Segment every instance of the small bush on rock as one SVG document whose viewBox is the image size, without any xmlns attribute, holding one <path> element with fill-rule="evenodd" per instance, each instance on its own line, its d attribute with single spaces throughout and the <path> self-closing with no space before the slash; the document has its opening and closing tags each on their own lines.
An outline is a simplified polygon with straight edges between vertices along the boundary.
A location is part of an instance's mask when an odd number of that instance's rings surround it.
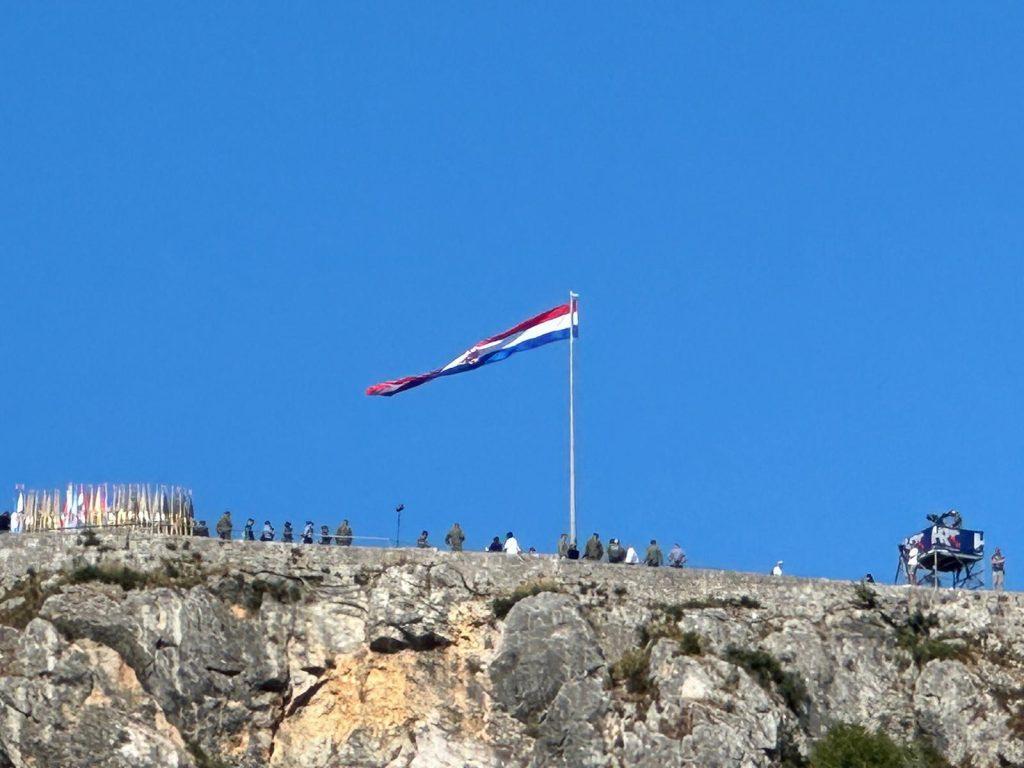
<svg viewBox="0 0 1024 768">
<path fill-rule="evenodd" d="M 667 604 L 661 603 L 656 606 L 667 615 L 677 621 L 681 618 L 686 610 L 698 610 L 714 608 L 725 608 L 758 609 L 762 607 L 760 602 L 752 597 L 745 595 L 738 597 L 711 597 L 684 601 L 680 603 Z"/>
<path fill-rule="evenodd" d="M 763 650 L 741 649 L 730 645 L 725 654 L 726 660 L 745 669 L 763 689 L 771 690 L 772 685 L 794 713 L 798 713 L 807 703 L 809 696 L 804 682 L 796 673 L 785 671 L 775 657 Z"/>
<path fill-rule="evenodd" d="M 521 585 L 508 596 L 494 598 L 491 603 L 493 612 L 498 619 L 504 619 L 515 605 L 521 600 L 545 592 L 559 592 L 563 591 L 553 582 L 540 581 Z"/>
<path fill-rule="evenodd" d="M 886 734 L 879 732 L 871 732 L 859 725 L 842 724 L 834 727 L 811 749 L 810 764 L 812 768 L 949 768 L 949 763 L 930 745 L 920 740 L 909 744 L 898 744 Z"/>
<path fill-rule="evenodd" d="M 861 582 L 856 585 L 854 592 L 854 605 L 863 610 L 870 610 L 875 609 L 878 605 L 878 600 L 875 591 L 864 582 Z"/>
<path fill-rule="evenodd" d="M 149 579 L 146 574 L 124 566 L 102 565 L 86 565 L 78 568 L 72 572 L 68 580 L 72 584 L 96 582 L 119 585 L 125 592 L 147 586 Z"/>
<path fill-rule="evenodd" d="M 930 637 L 931 630 L 939 626 L 939 620 L 934 615 L 925 615 L 916 610 L 908 618 L 906 625 L 897 629 L 897 645 L 909 652 L 918 667 L 922 667 L 932 660 L 958 660 L 966 662 L 974 659 L 970 649 L 964 645 Z"/>
<path fill-rule="evenodd" d="M 641 696 L 652 694 L 656 689 L 655 684 L 650 676 L 650 655 L 647 649 L 632 649 L 627 651 L 619 661 L 612 665 L 610 670 L 613 681 L 619 684 L 624 683 L 628 692 Z"/>
<path fill-rule="evenodd" d="M 696 633 L 688 630 L 680 635 L 678 644 L 680 652 L 685 655 L 694 656 L 700 656 L 703 652 L 703 644 L 700 636 Z"/>
</svg>

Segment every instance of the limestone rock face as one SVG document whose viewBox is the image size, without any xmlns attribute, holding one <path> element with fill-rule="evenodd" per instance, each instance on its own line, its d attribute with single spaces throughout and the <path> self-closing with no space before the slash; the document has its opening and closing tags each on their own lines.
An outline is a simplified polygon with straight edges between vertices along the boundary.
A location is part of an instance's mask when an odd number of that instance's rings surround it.
<svg viewBox="0 0 1024 768">
<path fill-rule="evenodd" d="M 494 699 L 517 719 L 528 722 L 544 713 L 566 683 L 597 673 L 605 664 L 593 631 L 584 618 L 576 601 L 567 595 L 545 592 L 536 596 L 526 598 L 515 605 L 507 617 L 499 652 L 490 666 Z"/>
<path fill-rule="evenodd" d="M 801 766 L 815 741 L 837 723 L 857 723 L 903 740 L 924 738 L 956 766 L 1024 766 L 1024 606 L 1019 596 L 877 587 L 867 594 L 848 583 L 701 571 L 644 568 L 494 555 L 250 543 L 135 535 L 86 537 L 51 535 L 0 536 L 0 768 L 108 766 L 206 768 L 385 766 L 392 768 L 676 766 Z M 508 603 L 520 597 L 500 619 L 494 601 Z"/>
</svg>

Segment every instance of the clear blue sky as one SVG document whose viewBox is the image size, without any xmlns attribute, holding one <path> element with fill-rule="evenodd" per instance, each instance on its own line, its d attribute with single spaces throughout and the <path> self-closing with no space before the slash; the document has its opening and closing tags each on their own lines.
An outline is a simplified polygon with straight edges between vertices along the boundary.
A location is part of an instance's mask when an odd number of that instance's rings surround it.
<svg viewBox="0 0 1024 768">
<path fill-rule="evenodd" d="M 357 534 L 394 535 L 393 505 L 405 502 L 407 536 L 427 527 L 436 540 L 458 518 L 475 548 L 511 528 L 524 544 L 550 549 L 566 522 L 566 345 L 556 344 L 388 399 L 365 398 L 366 385 L 444 364 L 472 343 L 581 292 L 578 420 L 581 533 L 684 544 L 694 564 L 764 571 L 779 557 L 793 574 L 893 578 L 897 539 L 924 526 L 924 514 L 956 507 L 1007 553 L 1009 586 L 1023 583 L 1024 415 L 1021 405 L 1024 254 L 1024 8 L 1010 3 L 682 4 L 585 4 L 6 4 L 0 11 L 0 220 L 1 488 L 118 480 L 188 484 L 211 524 L 227 505 L 240 517 L 353 522 Z"/>
</svg>

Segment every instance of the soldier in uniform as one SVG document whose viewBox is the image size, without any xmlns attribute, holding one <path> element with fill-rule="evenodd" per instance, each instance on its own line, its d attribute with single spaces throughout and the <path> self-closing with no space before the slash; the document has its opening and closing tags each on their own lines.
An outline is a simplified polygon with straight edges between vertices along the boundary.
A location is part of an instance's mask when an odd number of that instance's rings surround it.
<svg viewBox="0 0 1024 768">
<path fill-rule="evenodd" d="M 232 528 L 231 511 L 225 511 L 218 521 L 216 528 L 217 533 L 220 539 L 227 540 L 231 538 Z"/>
<path fill-rule="evenodd" d="M 645 565 L 653 567 L 660 567 L 663 563 L 663 557 L 662 552 L 655 539 L 652 539 L 645 555 Z"/>
<path fill-rule="evenodd" d="M 445 542 L 450 548 L 452 552 L 461 552 L 463 548 L 463 543 L 466 537 L 457 521 L 446 535 Z"/>
<path fill-rule="evenodd" d="M 603 557 L 604 549 L 598 534 L 595 532 L 587 542 L 585 548 L 584 559 L 599 561 Z"/>
<path fill-rule="evenodd" d="M 336 533 L 335 544 L 342 546 L 351 546 L 353 538 L 352 530 L 347 519 L 344 519 L 337 529 Z"/>
</svg>

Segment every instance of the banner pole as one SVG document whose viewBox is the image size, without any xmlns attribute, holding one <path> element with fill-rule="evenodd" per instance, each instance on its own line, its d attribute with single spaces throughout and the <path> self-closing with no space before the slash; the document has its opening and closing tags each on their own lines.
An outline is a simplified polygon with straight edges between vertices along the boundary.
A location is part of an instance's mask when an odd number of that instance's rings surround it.
<svg viewBox="0 0 1024 768">
<path fill-rule="evenodd" d="M 570 290 L 569 295 L 569 532 L 570 542 L 575 545 L 577 539 L 576 522 L 575 451 L 574 406 L 574 338 L 576 303 L 577 295 Z"/>
</svg>

